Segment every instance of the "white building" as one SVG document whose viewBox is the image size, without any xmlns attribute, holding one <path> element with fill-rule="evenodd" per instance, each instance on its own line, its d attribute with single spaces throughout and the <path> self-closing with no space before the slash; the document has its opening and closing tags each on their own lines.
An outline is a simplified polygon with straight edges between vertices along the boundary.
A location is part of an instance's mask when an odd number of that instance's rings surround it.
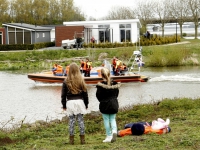
<svg viewBox="0 0 200 150">
<path fill-rule="evenodd" d="M 129 20 L 112 20 L 92 21 L 87 21 L 67 22 L 63 22 L 63 25 L 68 26 L 84 26 L 84 32 L 83 30 L 84 36 L 84 41 L 87 43 L 89 43 L 92 37 L 94 37 L 96 42 L 96 43 L 105 42 L 112 42 L 110 43 L 119 42 L 130 41 L 133 43 L 137 42 L 139 38 L 139 33 L 141 26 L 139 19 L 133 19 Z"/>
</svg>

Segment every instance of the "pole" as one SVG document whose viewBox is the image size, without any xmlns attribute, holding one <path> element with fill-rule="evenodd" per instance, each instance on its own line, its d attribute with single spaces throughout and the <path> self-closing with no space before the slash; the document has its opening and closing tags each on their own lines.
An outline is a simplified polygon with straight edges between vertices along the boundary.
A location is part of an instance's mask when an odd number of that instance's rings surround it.
<svg viewBox="0 0 200 150">
<path fill-rule="evenodd" d="M 176 17 L 176 19 L 176 44 L 177 42 L 177 24 L 178 22 Z"/>
</svg>

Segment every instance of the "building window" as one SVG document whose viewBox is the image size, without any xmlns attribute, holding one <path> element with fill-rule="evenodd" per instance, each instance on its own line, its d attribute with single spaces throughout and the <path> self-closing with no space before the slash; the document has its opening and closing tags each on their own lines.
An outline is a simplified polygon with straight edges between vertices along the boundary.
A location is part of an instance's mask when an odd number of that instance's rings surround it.
<svg viewBox="0 0 200 150">
<path fill-rule="evenodd" d="M 43 33 L 43 37 L 45 37 L 45 33 Z"/>
<path fill-rule="evenodd" d="M 131 40 L 131 24 L 121 24 L 119 25 L 120 31 L 120 41 L 123 42 L 130 42 Z"/>
<path fill-rule="evenodd" d="M 105 42 L 110 42 L 110 25 L 98 25 L 99 31 L 99 42 L 102 42 L 100 43 Z"/>
<path fill-rule="evenodd" d="M 37 33 L 37 38 L 39 38 L 39 33 Z"/>
</svg>

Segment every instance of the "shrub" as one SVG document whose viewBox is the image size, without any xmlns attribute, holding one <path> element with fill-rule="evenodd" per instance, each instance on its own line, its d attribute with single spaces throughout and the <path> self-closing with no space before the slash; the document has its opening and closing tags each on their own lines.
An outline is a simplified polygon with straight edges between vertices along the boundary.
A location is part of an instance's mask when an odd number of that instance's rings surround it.
<svg viewBox="0 0 200 150">
<path fill-rule="evenodd" d="M 55 42 L 45 42 L 47 43 L 43 43 L 27 44 L 8 44 L 0 45 L 0 51 L 9 51 L 13 50 L 11 51 L 18 50 L 30 50 L 43 48 L 48 47 L 55 46 Z"/>
<path fill-rule="evenodd" d="M 185 37 L 187 36 L 187 33 L 183 33 L 182 36 Z"/>
</svg>

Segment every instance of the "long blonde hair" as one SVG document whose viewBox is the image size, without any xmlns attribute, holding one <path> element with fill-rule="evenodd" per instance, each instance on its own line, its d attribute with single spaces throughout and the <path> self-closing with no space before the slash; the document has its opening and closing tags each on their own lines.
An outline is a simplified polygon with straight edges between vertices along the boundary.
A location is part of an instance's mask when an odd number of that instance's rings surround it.
<svg viewBox="0 0 200 150">
<path fill-rule="evenodd" d="M 106 80 L 107 81 L 107 85 L 111 85 L 110 80 L 110 71 L 106 68 L 102 68 L 101 71 L 102 78 Z"/>
<path fill-rule="evenodd" d="M 80 70 L 77 64 L 75 63 L 71 63 L 69 68 L 69 72 L 65 81 L 67 85 L 67 86 L 72 94 L 77 94 L 82 92 L 82 91 L 86 92 L 87 90 L 87 88 L 84 80 L 80 72 Z"/>
</svg>

